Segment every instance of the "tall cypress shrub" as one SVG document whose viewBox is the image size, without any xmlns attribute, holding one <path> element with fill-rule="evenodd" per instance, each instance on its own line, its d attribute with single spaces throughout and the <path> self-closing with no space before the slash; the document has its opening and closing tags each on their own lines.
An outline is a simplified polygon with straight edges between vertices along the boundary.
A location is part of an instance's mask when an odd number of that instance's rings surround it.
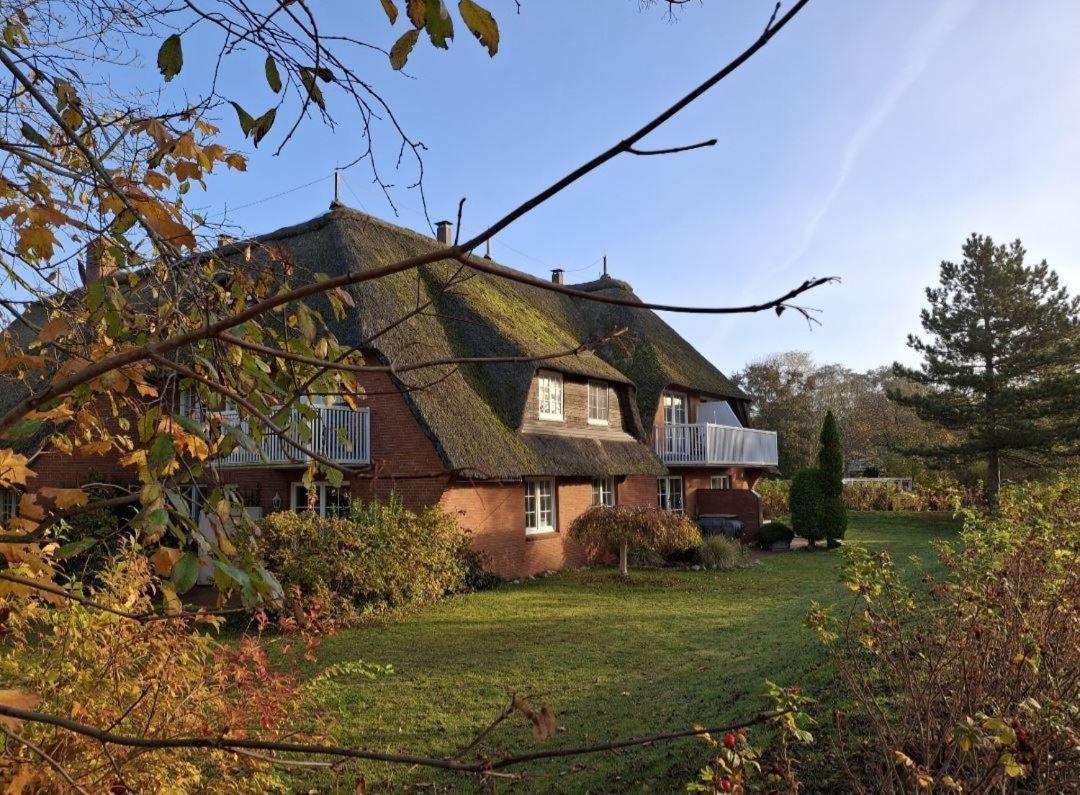
<svg viewBox="0 0 1080 795">
<path fill-rule="evenodd" d="M 817 505 L 817 523 L 820 531 L 828 541 L 828 546 L 838 546 L 836 542 L 844 536 L 847 525 L 847 516 L 843 498 L 843 485 L 844 461 L 838 425 L 832 412 L 828 410 L 823 424 L 820 437 L 821 444 L 818 455 L 818 475 L 821 493 Z"/>
<path fill-rule="evenodd" d="M 798 536 L 808 539 L 810 546 L 814 546 L 815 542 L 825 537 L 819 525 L 820 504 L 822 496 L 819 470 L 811 468 L 798 471 L 792 481 L 789 496 L 789 504 L 792 522 L 792 529 Z"/>
</svg>

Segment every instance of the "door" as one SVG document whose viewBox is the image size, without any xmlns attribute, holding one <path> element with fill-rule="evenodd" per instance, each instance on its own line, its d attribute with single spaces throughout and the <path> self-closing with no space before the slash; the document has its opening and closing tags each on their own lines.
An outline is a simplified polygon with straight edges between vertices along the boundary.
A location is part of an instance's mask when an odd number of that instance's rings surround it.
<svg viewBox="0 0 1080 795">
<path fill-rule="evenodd" d="M 689 435 L 690 429 L 686 427 L 688 422 L 688 401 L 686 393 L 665 392 L 663 397 L 664 417 L 664 452 L 672 460 L 684 460 L 688 457 L 689 449 Z"/>
</svg>

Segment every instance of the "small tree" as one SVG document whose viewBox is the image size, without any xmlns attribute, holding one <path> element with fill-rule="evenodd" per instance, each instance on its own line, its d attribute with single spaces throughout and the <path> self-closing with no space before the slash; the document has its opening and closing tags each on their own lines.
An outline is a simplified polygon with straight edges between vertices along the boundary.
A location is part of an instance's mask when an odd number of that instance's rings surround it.
<svg viewBox="0 0 1080 795">
<path fill-rule="evenodd" d="M 812 548 L 816 541 L 824 537 L 819 525 L 819 505 L 822 499 L 821 477 L 818 468 L 807 468 L 797 473 L 791 484 L 789 499 L 793 531 L 798 535 L 807 539 Z"/>
<path fill-rule="evenodd" d="M 661 552 L 681 551 L 701 544 L 700 528 L 684 515 L 652 508 L 624 506 L 610 507 L 597 506 L 590 509 L 573 521 L 569 533 L 570 537 L 584 544 L 618 551 L 620 576 L 628 577 L 628 555 L 630 547 Z"/>
<path fill-rule="evenodd" d="M 831 409 L 826 415 L 822 428 L 820 438 L 821 446 L 818 453 L 818 479 L 820 490 L 820 495 L 817 506 L 817 524 L 820 531 L 828 541 L 829 547 L 838 546 L 837 541 L 844 536 L 847 525 L 847 516 L 843 498 L 843 483 L 844 463 L 839 428 Z"/>
</svg>

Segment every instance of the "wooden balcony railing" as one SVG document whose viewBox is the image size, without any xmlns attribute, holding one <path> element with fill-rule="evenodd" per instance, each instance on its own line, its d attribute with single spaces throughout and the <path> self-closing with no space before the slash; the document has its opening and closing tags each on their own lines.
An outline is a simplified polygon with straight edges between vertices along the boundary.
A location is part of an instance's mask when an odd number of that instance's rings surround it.
<svg viewBox="0 0 1080 795">
<path fill-rule="evenodd" d="M 295 413 L 288 427 L 295 429 L 307 422 L 311 436 L 295 431 L 289 436 L 314 452 L 336 463 L 357 465 L 370 463 L 370 410 L 365 407 L 355 410 L 341 406 L 316 408 L 317 416 L 311 421 Z M 275 466 L 306 465 L 311 460 L 276 434 L 265 433 L 255 451 L 238 446 L 227 456 L 215 462 L 218 467 L 271 465 Z M 234 424 L 240 420 L 236 412 L 221 412 L 222 424 Z"/>
<path fill-rule="evenodd" d="M 776 466 L 778 462 L 777 436 L 775 432 L 704 423 L 690 424 L 679 424 L 659 425 L 654 432 L 654 449 L 665 464 L 703 465 L 710 466 L 744 466 L 759 467 Z"/>
</svg>

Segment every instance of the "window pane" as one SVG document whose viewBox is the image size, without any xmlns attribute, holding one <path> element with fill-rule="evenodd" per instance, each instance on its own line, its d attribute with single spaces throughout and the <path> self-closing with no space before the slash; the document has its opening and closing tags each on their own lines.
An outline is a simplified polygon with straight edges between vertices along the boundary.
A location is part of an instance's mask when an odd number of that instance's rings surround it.
<svg viewBox="0 0 1080 795">
<path fill-rule="evenodd" d="M 528 480 L 525 484 L 525 523 L 527 529 L 535 529 L 537 526 L 536 503 L 536 484 Z"/>
<path fill-rule="evenodd" d="M 311 510 L 311 506 L 310 502 L 311 496 L 308 491 L 303 485 L 298 484 L 294 486 L 293 498 L 294 510 L 301 512 Z M 315 493 L 317 496 L 318 491 L 316 486 Z"/>
<path fill-rule="evenodd" d="M 16 491 L 8 489 L 0 492 L 0 519 L 5 521 L 14 518 L 18 515 L 19 495 Z"/>
</svg>

